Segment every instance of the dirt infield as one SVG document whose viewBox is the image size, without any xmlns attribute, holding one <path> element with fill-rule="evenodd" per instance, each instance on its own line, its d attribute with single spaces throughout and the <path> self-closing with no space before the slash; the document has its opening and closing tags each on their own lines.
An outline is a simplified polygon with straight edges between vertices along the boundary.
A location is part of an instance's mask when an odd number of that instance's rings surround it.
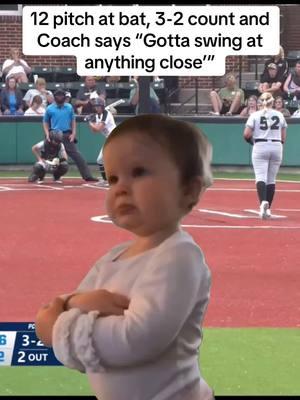
<svg viewBox="0 0 300 400">
<path fill-rule="evenodd" d="M 279 183 L 272 213 L 274 219 L 261 221 L 256 213 L 258 204 L 253 181 L 234 181 L 218 180 L 206 194 L 195 209 L 183 222 L 184 229 L 191 233 L 204 252 L 212 273 L 212 294 L 205 325 L 212 327 L 295 327 L 299 326 L 300 236 L 300 183 Z M 73 290 L 95 261 L 114 245 L 130 238 L 130 234 L 113 226 L 107 218 L 104 204 L 105 190 L 93 185 L 83 185 L 80 179 L 65 179 L 64 186 L 45 182 L 43 186 L 28 183 L 24 180 L 0 180 L 0 235 L 1 239 L 0 260 L 2 276 L 0 314 L 0 321 L 33 321 L 37 308 L 55 295 Z M 182 288 L 178 287 L 178 296 Z"/>
</svg>

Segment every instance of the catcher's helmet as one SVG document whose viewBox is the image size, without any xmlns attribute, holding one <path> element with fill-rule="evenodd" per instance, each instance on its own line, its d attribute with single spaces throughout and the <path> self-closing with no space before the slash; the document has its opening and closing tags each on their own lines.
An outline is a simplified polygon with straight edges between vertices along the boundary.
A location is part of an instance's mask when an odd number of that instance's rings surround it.
<svg viewBox="0 0 300 400">
<path fill-rule="evenodd" d="M 63 133 L 60 131 L 50 131 L 49 136 L 50 141 L 59 144 L 63 141 Z"/>
</svg>

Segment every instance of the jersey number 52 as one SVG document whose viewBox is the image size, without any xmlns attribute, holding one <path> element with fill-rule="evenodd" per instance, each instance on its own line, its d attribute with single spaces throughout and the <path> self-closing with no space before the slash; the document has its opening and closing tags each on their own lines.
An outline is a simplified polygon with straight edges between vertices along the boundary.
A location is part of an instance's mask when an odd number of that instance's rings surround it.
<svg viewBox="0 0 300 400">
<path fill-rule="evenodd" d="M 278 116 L 272 116 L 271 119 L 273 122 L 273 123 L 270 127 L 271 130 L 278 130 L 279 128 L 279 124 L 280 120 Z M 268 129 L 268 121 L 266 117 L 262 116 L 261 115 L 260 122 L 260 130 L 262 130 L 264 131 Z"/>
</svg>

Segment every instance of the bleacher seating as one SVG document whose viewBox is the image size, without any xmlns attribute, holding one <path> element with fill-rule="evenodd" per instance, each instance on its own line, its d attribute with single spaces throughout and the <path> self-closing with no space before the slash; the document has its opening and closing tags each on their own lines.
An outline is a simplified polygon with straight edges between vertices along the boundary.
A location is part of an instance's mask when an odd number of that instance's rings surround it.
<svg viewBox="0 0 300 400">
<path fill-rule="evenodd" d="M 18 85 L 24 96 L 28 89 L 35 88 L 35 81 L 37 77 L 43 77 L 46 81 L 46 88 L 54 93 L 56 89 L 61 88 L 70 92 L 72 97 L 72 102 L 74 105 L 78 91 L 84 84 L 84 78 L 77 75 L 75 67 L 61 66 L 54 66 L 50 67 L 42 66 L 33 66 L 32 71 L 29 76 L 29 83 L 22 83 Z M 119 113 L 134 113 L 134 107 L 129 102 L 130 91 L 135 87 L 135 82 L 129 80 L 129 77 L 123 77 L 117 82 L 106 82 L 103 80 L 97 80 L 97 86 L 105 88 L 106 94 L 106 104 L 108 105 L 120 99 L 125 99 L 124 103 L 115 107 Z M 166 97 L 165 79 L 161 79 L 160 81 L 151 82 L 151 85 L 158 96 L 162 105 L 165 105 Z M 1 89 L 6 85 L 2 81 L 0 88 Z"/>
<path fill-rule="evenodd" d="M 247 98 L 252 95 L 254 95 L 258 96 L 259 94 L 258 89 L 260 82 L 256 80 L 254 81 L 249 81 L 245 82 L 243 89 L 245 93 L 245 97 Z"/>
<path fill-rule="evenodd" d="M 32 69 L 31 73 L 29 77 L 30 80 L 34 81 L 34 76 L 36 75 L 39 77 L 44 78 L 47 82 L 53 80 L 53 76 L 52 67 L 34 66 Z"/>
<path fill-rule="evenodd" d="M 76 98 L 77 93 L 80 88 L 84 86 L 84 82 L 76 81 L 69 81 L 64 83 L 64 89 L 70 92 L 72 97 L 72 98 Z"/>
<path fill-rule="evenodd" d="M 57 66 L 59 67 L 52 67 L 53 76 L 53 80 L 56 82 L 69 82 L 78 81 L 80 80 L 80 76 L 76 74 L 76 68 L 72 67 L 63 67 Z"/>
<path fill-rule="evenodd" d="M 31 83 L 22 83 L 18 84 L 19 89 L 22 91 L 22 92 L 24 96 L 26 92 L 30 89 L 31 89 L 35 88 L 35 84 L 30 82 Z"/>
<path fill-rule="evenodd" d="M 46 88 L 51 91 L 54 92 L 58 89 L 65 89 L 65 84 L 62 82 L 47 82 Z"/>
</svg>

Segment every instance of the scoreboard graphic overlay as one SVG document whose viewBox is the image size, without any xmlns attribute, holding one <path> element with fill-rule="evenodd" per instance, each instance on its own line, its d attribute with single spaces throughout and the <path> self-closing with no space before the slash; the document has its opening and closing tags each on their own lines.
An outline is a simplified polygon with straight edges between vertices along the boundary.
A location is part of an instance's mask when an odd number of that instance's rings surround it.
<svg viewBox="0 0 300 400">
<path fill-rule="evenodd" d="M 6 323 L 0 322 L 0 366 L 55 366 L 62 365 L 56 358 L 52 348 L 46 346 L 37 338 L 35 331 L 35 324 L 31 322 L 26 322 Z"/>
</svg>

